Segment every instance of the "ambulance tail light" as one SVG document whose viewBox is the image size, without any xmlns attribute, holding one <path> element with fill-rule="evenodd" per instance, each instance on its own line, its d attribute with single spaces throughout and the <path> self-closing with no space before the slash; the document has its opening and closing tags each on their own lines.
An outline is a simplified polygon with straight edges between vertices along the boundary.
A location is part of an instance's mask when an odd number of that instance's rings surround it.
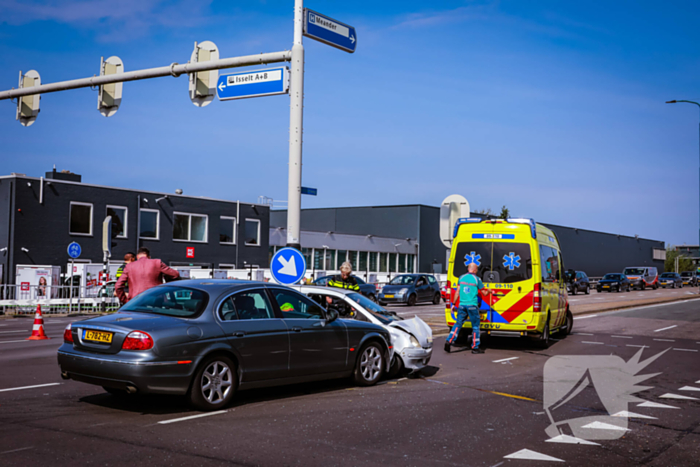
<svg viewBox="0 0 700 467">
<path fill-rule="evenodd" d="M 533 300 L 533 311 L 536 312 L 541 312 L 541 284 L 537 283 L 534 285 Z"/>
</svg>

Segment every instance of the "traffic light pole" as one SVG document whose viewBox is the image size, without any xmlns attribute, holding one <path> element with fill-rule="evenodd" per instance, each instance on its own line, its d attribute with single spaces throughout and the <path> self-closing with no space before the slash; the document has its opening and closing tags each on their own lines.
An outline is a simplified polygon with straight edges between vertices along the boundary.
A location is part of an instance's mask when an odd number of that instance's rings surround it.
<svg viewBox="0 0 700 467">
<path fill-rule="evenodd" d="M 300 249 L 301 185 L 302 163 L 303 123 L 304 66 L 303 29 L 303 0 L 295 0 L 294 15 L 294 42 L 291 53 L 290 100 L 289 164 L 287 223 L 287 246 Z"/>
</svg>

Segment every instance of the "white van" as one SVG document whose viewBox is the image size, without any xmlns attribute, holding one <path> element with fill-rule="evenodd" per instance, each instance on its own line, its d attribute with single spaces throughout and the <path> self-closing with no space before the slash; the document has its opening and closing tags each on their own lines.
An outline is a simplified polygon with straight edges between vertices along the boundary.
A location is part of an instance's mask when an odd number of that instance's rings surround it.
<svg viewBox="0 0 700 467">
<path fill-rule="evenodd" d="M 628 267 L 624 269 L 623 274 L 627 276 L 630 281 L 632 287 L 635 289 L 643 290 L 648 287 L 655 289 L 659 288 L 659 279 L 658 272 L 656 267 Z"/>
</svg>

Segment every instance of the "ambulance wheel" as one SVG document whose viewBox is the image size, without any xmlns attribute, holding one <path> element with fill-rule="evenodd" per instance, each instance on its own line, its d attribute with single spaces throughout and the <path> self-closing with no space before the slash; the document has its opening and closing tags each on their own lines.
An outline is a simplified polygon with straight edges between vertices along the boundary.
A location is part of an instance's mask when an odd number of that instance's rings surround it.
<svg viewBox="0 0 700 467">
<path fill-rule="evenodd" d="M 572 285 L 571 289 L 571 293 L 572 295 L 576 295 L 577 291 L 577 289 L 575 285 Z"/>
<path fill-rule="evenodd" d="M 394 378 L 403 374 L 405 370 L 405 367 L 402 360 L 398 355 L 394 355 L 392 362 L 387 375 L 390 379 Z"/>
<path fill-rule="evenodd" d="M 574 322 L 573 321 L 573 316 L 570 310 L 568 308 L 566 311 L 566 320 L 565 324 L 562 328 L 561 327 L 559 332 L 562 337 L 564 337 L 568 335 L 572 332 Z"/>
<path fill-rule="evenodd" d="M 549 320 L 550 322 L 550 317 L 549 313 L 548 313 L 544 329 L 542 333 L 537 341 L 537 345 L 540 349 L 544 350 L 548 348 L 550 344 L 550 327 Z"/>
<path fill-rule="evenodd" d="M 441 295 L 440 293 L 436 293 L 433 299 L 433 302 L 431 302 L 435 305 L 437 305 L 439 304 L 441 299 Z"/>
<path fill-rule="evenodd" d="M 416 304 L 417 298 L 415 294 L 411 294 L 408 298 L 407 302 L 407 306 L 413 306 Z"/>
</svg>

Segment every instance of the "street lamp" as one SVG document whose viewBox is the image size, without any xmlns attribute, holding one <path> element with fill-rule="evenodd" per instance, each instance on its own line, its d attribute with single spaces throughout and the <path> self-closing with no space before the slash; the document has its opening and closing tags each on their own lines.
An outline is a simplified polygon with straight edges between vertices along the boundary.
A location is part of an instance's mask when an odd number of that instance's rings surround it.
<svg viewBox="0 0 700 467">
<path fill-rule="evenodd" d="M 692 101 L 686 100 L 672 100 L 666 102 L 667 104 L 684 103 L 688 103 L 692 104 L 697 105 L 700 110 L 700 103 Z M 699 123 L 699 139 L 700 137 L 700 121 Z M 699 246 L 700 244 L 700 228 L 699 230 Z M 699 144 L 700 146 L 700 142 L 699 140 Z"/>
</svg>

